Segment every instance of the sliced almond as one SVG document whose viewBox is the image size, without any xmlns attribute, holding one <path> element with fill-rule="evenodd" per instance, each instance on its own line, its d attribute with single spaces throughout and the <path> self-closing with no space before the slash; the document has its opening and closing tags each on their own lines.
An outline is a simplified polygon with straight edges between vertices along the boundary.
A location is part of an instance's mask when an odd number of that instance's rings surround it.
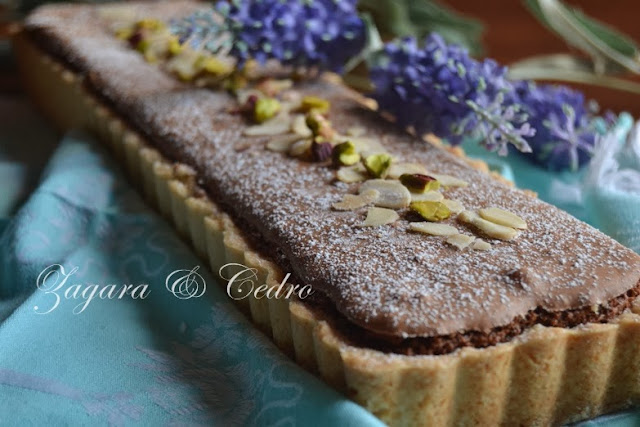
<svg viewBox="0 0 640 427">
<path fill-rule="evenodd" d="M 431 222 L 415 222 L 410 224 L 409 228 L 413 231 L 436 236 L 449 236 L 459 234 L 458 230 L 454 227 L 449 225 Z"/>
<path fill-rule="evenodd" d="M 452 214 L 458 214 L 463 211 L 465 210 L 464 207 L 461 202 L 457 201 L 458 200 L 443 199 L 442 202 L 444 204 L 448 207 Z"/>
<path fill-rule="evenodd" d="M 291 123 L 291 131 L 303 137 L 310 137 L 312 133 L 311 129 L 307 126 L 305 116 L 301 114 L 297 114 L 293 116 Z"/>
<path fill-rule="evenodd" d="M 296 142 L 291 145 L 289 151 L 289 155 L 294 157 L 298 157 L 303 155 L 308 152 L 312 144 L 312 139 L 304 139 Z"/>
<path fill-rule="evenodd" d="M 491 249 L 492 245 L 489 243 L 481 239 L 475 239 L 471 245 L 471 248 L 475 250 L 483 251 L 487 251 Z"/>
<path fill-rule="evenodd" d="M 518 232 L 514 228 L 499 225 L 481 218 L 477 213 L 470 211 L 462 211 L 457 218 L 463 222 L 472 225 L 488 236 L 496 239 L 505 240 L 510 240 L 517 236 Z"/>
<path fill-rule="evenodd" d="M 428 191 L 424 193 L 411 193 L 411 200 L 412 202 L 417 201 L 443 201 L 444 197 L 441 192 L 435 191 Z"/>
<path fill-rule="evenodd" d="M 427 173 L 431 176 L 435 178 L 439 181 L 442 186 L 447 187 L 466 187 L 470 184 L 463 180 L 449 175 L 443 174 Z"/>
<path fill-rule="evenodd" d="M 353 166 L 343 167 L 338 170 L 336 174 L 336 177 L 339 181 L 347 183 L 353 183 L 365 181 L 367 179 L 367 175 L 365 170 L 361 163 Z"/>
<path fill-rule="evenodd" d="M 276 136 L 267 143 L 266 147 L 269 151 L 278 152 L 288 152 L 292 145 L 294 143 L 300 140 L 302 138 L 296 134 L 285 134 L 283 135 Z"/>
<path fill-rule="evenodd" d="M 460 250 L 464 249 L 471 245 L 475 239 L 475 237 L 467 235 L 461 234 L 454 234 L 447 238 L 446 242 L 456 247 Z"/>
<path fill-rule="evenodd" d="M 377 207 L 373 207 L 368 209 L 367 216 L 365 220 L 361 225 L 363 227 L 375 227 L 384 225 L 392 223 L 398 220 L 399 216 L 397 212 L 391 209 L 381 208 Z"/>
<path fill-rule="evenodd" d="M 387 177 L 393 179 L 399 179 L 400 176 L 404 174 L 421 174 L 428 175 L 427 169 L 423 165 L 415 163 L 399 162 L 397 163 L 393 163 L 389 170 Z"/>
<path fill-rule="evenodd" d="M 488 221 L 501 225 L 517 229 L 527 229 L 527 223 L 521 218 L 515 214 L 511 212 L 495 207 L 489 207 L 491 208 L 480 209 L 478 212 L 479 216 Z"/>
<path fill-rule="evenodd" d="M 375 202 L 379 196 L 379 192 L 376 190 L 368 190 L 360 194 L 356 195 L 350 194 L 346 194 L 341 202 L 334 203 L 332 206 L 335 210 L 345 211 L 349 211 L 358 209 L 371 204 Z"/>
<path fill-rule="evenodd" d="M 381 153 L 385 152 L 385 147 L 381 144 L 379 140 L 369 137 L 349 137 L 348 140 L 352 142 L 355 146 L 358 153 L 364 154 L 368 154 Z"/>
<path fill-rule="evenodd" d="M 289 132 L 291 124 L 290 118 L 283 116 L 277 116 L 277 117 L 266 122 L 262 124 L 258 125 L 251 126 L 244 129 L 243 134 L 247 136 L 261 136 L 280 135 Z"/>
<path fill-rule="evenodd" d="M 377 190 L 380 194 L 375 203 L 376 206 L 394 209 L 400 209 L 409 206 L 411 199 L 411 193 L 400 182 L 396 181 L 380 179 L 373 179 L 364 182 L 360 187 L 359 192 L 361 194 L 369 190 Z"/>
<path fill-rule="evenodd" d="M 346 130 L 346 135 L 349 136 L 354 137 L 358 137 L 364 135 L 366 130 L 364 127 L 358 126 L 354 126 Z"/>
</svg>

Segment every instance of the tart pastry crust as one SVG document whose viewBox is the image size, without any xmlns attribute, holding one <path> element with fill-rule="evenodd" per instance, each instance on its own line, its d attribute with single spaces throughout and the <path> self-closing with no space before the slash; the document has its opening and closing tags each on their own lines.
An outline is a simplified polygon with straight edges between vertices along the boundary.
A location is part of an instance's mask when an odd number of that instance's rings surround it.
<svg viewBox="0 0 640 427">
<path fill-rule="evenodd" d="M 481 349 L 466 347 L 441 356 L 410 356 L 386 353 L 352 345 L 335 329 L 323 311 L 297 300 L 246 298 L 238 306 L 283 350 L 312 372 L 316 372 L 329 383 L 391 425 L 546 425 L 580 420 L 640 402 L 640 310 L 629 311 L 604 324 L 591 323 L 572 328 L 535 326 L 508 342 Z M 27 89 L 40 107 L 60 128 L 81 127 L 96 133 L 112 150 L 127 170 L 133 184 L 173 223 L 180 234 L 192 243 L 197 254 L 209 262 L 214 273 L 225 263 L 240 263 L 259 270 L 259 283 L 278 286 L 284 273 L 272 262 L 251 249 L 248 239 L 234 221 L 217 206 L 197 184 L 198 180 L 189 166 L 174 163 L 167 159 L 106 105 L 86 90 L 82 76 L 69 70 L 36 47 L 23 32 L 15 37 L 16 51 Z"/>
</svg>

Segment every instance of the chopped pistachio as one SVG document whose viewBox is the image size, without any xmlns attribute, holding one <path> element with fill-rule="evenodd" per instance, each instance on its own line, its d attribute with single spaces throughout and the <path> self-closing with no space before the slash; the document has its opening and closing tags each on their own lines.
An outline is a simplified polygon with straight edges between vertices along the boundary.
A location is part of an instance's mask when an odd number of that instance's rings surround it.
<svg viewBox="0 0 640 427">
<path fill-rule="evenodd" d="M 322 136 L 327 140 L 331 140 L 334 135 L 334 131 L 332 127 L 330 122 L 321 114 L 316 111 L 312 111 L 308 113 L 305 118 L 305 122 L 309 129 L 311 129 L 312 133 L 315 137 Z"/>
<path fill-rule="evenodd" d="M 453 235 L 458 234 L 458 230 L 454 227 L 450 225 L 443 224 L 431 222 L 415 222 L 410 224 L 409 228 L 413 231 L 436 236 L 449 236 Z"/>
<path fill-rule="evenodd" d="M 440 183 L 434 178 L 428 175 L 420 174 L 404 174 L 400 176 L 400 182 L 410 190 L 412 191 L 421 193 L 431 191 L 437 191 L 440 187 Z"/>
<path fill-rule="evenodd" d="M 196 65 L 201 72 L 216 76 L 226 76 L 230 74 L 233 70 L 230 64 L 223 61 L 215 57 L 206 55 L 201 55 L 198 59 Z"/>
<path fill-rule="evenodd" d="M 317 162 L 323 162 L 330 159 L 332 157 L 333 147 L 331 143 L 327 142 L 319 142 L 314 140 L 311 146 L 312 159 Z"/>
<path fill-rule="evenodd" d="M 389 224 L 394 222 L 398 220 L 399 216 L 397 212 L 391 209 L 381 208 L 377 207 L 373 207 L 368 209 L 367 216 L 365 220 L 361 225 L 363 227 L 375 227 Z"/>
<path fill-rule="evenodd" d="M 157 30 L 165 28 L 165 23 L 157 19 L 153 19 L 147 18 L 145 19 L 139 20 L 136 24 L 137 28 L 144 29 L 153 30 Z"/>
<path fill-rule="evenodd" d="M 390 167 L 392 163 L 392 158 L 389 154 L 383 153 L 373 154 L 363 158 L 363 164 L 365 168 L 370 175 L 375 178 L 384 178 L 387 174 Z"/>
<path fill-rule="evenodd" d="M 314 96 L 304 96 L 301 101 L 300 108 L 301 111 L 307 113 L 313 110 L 321 114 L 325 114 L 329 112 L 330 106 L 330 102 L 322 98 Z"/>
<path fill-rule="evenodd" d="M 339 144 L 334 147 L 332 155 L 334 165 L 339 166 L 350 166 L 355 164 L 360 161 L 360 156 L 357 152 L 354 144 L 350 141 L 346 141 Z"/>
<path fill-rule="evenodd" d="M 255 104 L 253 118 L 258 123 L 262 123 L 275 117 L 281 108 L 280 103 L 277 99 L 273 98 L 264 97 L 258 99 Z"/>
<path fill-rule="evenodd" d="M 489 207 L 491 208 L 481 209 L 478 212 L 480 216 L 484 219 L 497 224 L 517 229 L 527 229 L 527 223 L 523 219 L 511 212 L 495 207 Z"/>
<path fill-rule="evenodd" d="M 168 50 L 171 55 L 176 55 L 180 53 L 182 51 L 183 47 L 180 43 L 178 38 L 175 36 L 171 36 L 168 41 Z"/>
<path fill-rule="evenodd" d="M 437 201 L 419 201 L 410 203 L 410 208 L 415 212 L 422 216 L 425 220 L 434 222 L 441 221 L 450 217 L 451 213 L 449 209 L 444 203 Z"/>
</svg>

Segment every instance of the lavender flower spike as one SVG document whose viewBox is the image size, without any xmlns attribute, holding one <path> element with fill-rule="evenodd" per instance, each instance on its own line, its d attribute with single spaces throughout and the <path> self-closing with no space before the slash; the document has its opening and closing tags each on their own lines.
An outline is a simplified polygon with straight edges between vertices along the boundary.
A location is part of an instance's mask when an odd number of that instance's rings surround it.
<svg viewBox="0 0 640 427">
<path fill-rule="evenodd" d="M 564 86 L 544 85 L 537 85 L 532 82 L 521 81 L 516 83 L 514 95 L 517 102 L 522 104 L 529 116 L 529 121 L 537 130 L 537 134 L 528 140 L 533 152 L 529 158 L 535 162 L 552 170 L 577 170 L 591 159 L 596 141 L 596 132 L 594 119 L 585 106 L 584 96 L 580 93 Z"/>
<path fill-rule="evenodd" d="M 426 40 L 423 47 L 419 47 L 415 39 L 409 38 L 387 44 L 384 49 L 373 61 L 370 76 L 375 88 L 373 95 L 381 109 L 394 115 L 401 126 L 411 126 L 420 134 L 431 132 L 446 139 L 452 144 L 459 144 L 464 137 L 479 137 L 486 148 L 506 155 L 508 142 L 523 152 L 531 151 L 525 139 L 534 135 L 535 130 L 526 123 L 527 117 L 511 95 L 514 86 L 505 78 L 506 70 L 490 59 L 480 62 L 470 58 L 467 51 L 457 45 L 447 45 L 439 35 L 431 34 Z"/>
<path fill-rule="evenodd" d="M 269 59 L 275 59 L 286 65 L 312 67 L 338 72 L 342 71 L 345 64 L 364 49 L 366 42 L 365 24 L 357 14 L 356 5 L 357 0 L 227 0 L 218 2 L 217 9 L 223 16 L 234 40 L 231 54 L 239 59 L 241 64 L 248 59 L 252 58 L 262 63 Z"/>
</svg>

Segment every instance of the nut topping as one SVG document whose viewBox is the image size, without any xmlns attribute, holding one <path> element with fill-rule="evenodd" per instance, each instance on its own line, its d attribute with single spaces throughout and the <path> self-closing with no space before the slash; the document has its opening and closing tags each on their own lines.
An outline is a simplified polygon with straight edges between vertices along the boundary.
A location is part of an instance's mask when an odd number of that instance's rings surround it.
<svg viewBox="0 0 640 427">
<path fill-rule="evenodd" d="M 495 207 L 489 207 L 491 208 L 481 209 L 478 212 L 481 217 L 486 220 L 494 223 L 508 227 L 519 229 L 527 229 L 527 223 L 523 219 L 516 215 L 508 211 Z"/>
<path fill-rule="evenodd" d="M 375 205 L 380 207 L 384 207 L 394 209 L 400 209 L 409 206 L 411 199 L 411 194 L 403 185 L 396 181 L 385 180 L 381 179 L 372 179 L 365 182 L 360 186 L 359 193 L 361 194 L 368 190 L 374 189 L 380 192 L 378 200 L 376 200 Z"/>
<path fill-rule="evenodd" d="M 454 235 L 459 233 L 455 227 L 449 225 L 431 222 L 414 222 L 409 225 L 410 230 L 430 235 L 437 236 L 449 236 Z"/>
<path fill-rule="evenodd" d="M 515 229 L 501 225 L 499 225 L 481 218 L 477 213 L 470 211 L 464 211 L 458 215 L 458 219 L 463 222 L 473 226 L 488 236 L 493 238 L 507 241 L 512 239 L 517 236 L 518 232 Z"/>
<path fill-rule="evenodd" d="M 376 190 L 368 190 L 358 195 L 346 194 L 341 202 L 334 203 L 332 206 L 335 210 L 344 211 L 349 211 L 358 209 L 371 204 L 375 202 L 379 197 L 380 193 Z"/>
<path fill-rule="evenodd" d="M 456 234 L 448 237 L 446 242 L 454 246 L 460 250 L 464 249 L 471 245 L 475 241 L 475 237 L 467 235 L 461 234 Z"/>
<path fill-rule="evenodd" d="M 398 220 L 399 216 L 397 212 L 391 209 L 381 208 L 377 207 L 373 207 L 368 209 L 366 220 L 360 225 L 363 227 L 375 227 L 384 225 L 392 223 Z"/>
</svg>

